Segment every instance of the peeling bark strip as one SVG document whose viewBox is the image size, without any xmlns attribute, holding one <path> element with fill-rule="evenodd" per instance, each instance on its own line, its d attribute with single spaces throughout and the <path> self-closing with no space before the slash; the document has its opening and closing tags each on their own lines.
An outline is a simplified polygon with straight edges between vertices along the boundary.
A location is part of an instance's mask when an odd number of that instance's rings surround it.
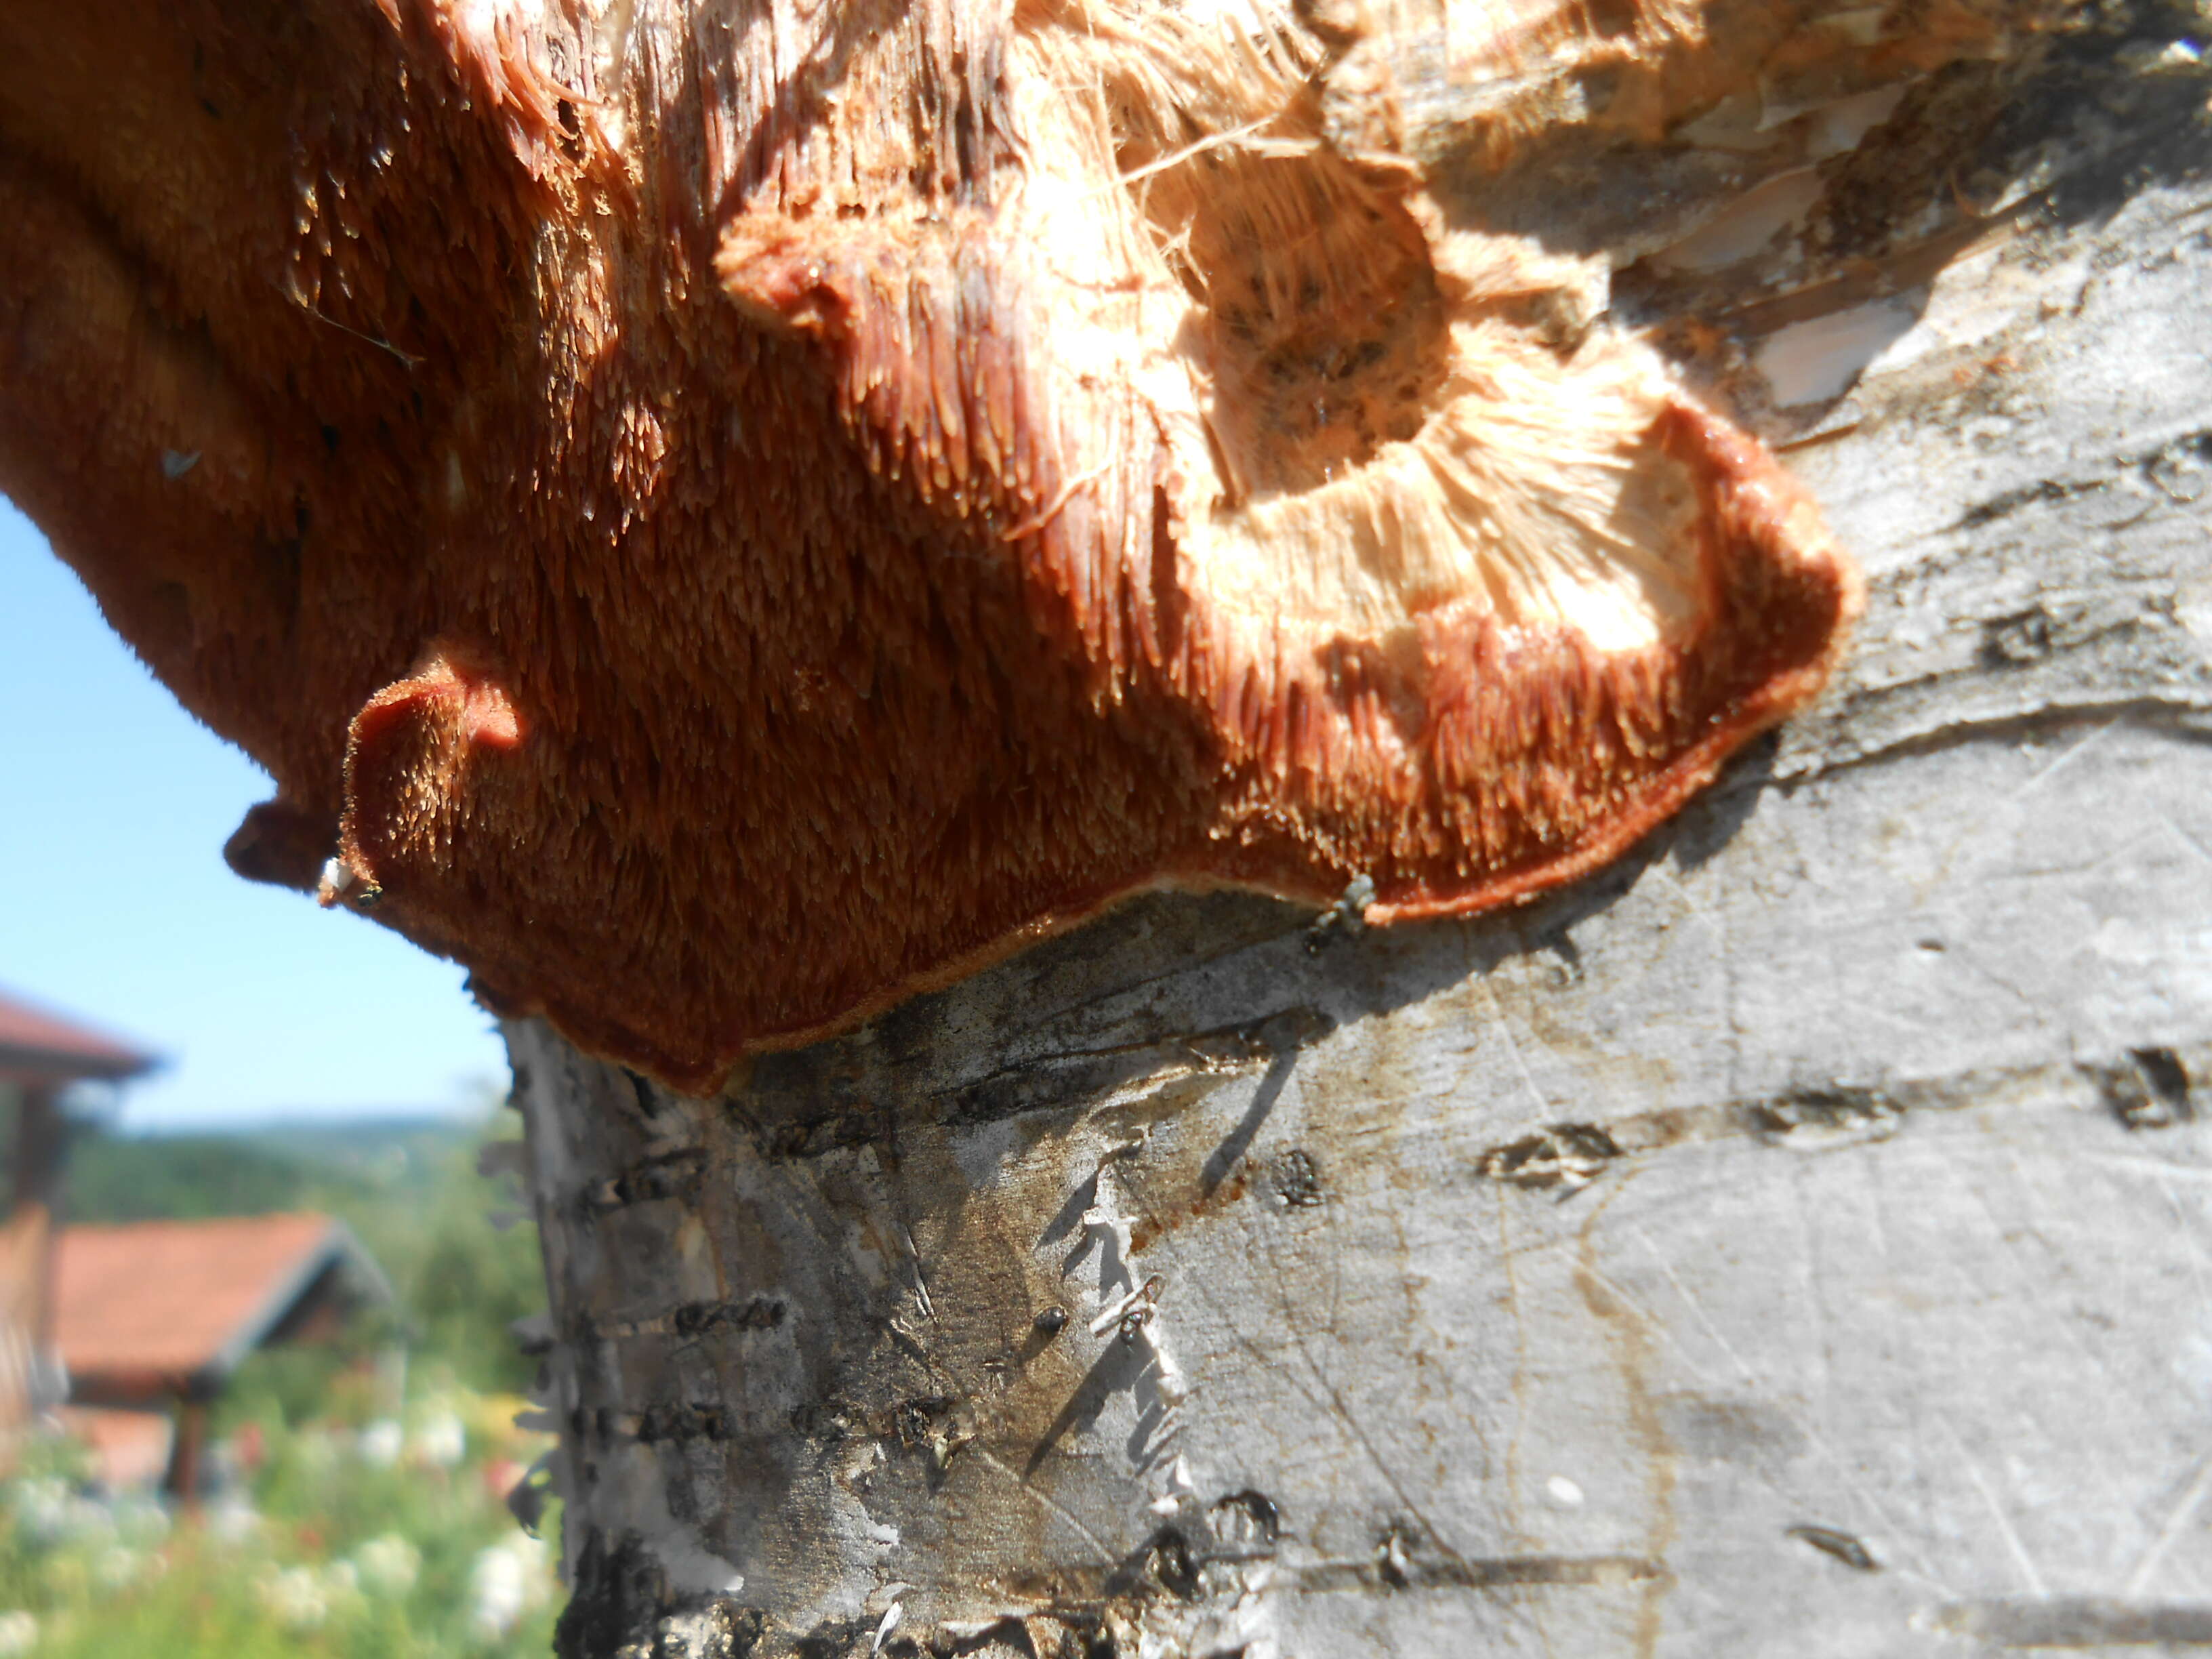
<svg viewBox="0 0 2212 1659">
<path fill-rule="evenodd" d="M 1601 21 L 1574 5 L 1340 9 L 1073 0 L 1019 4 L 317 0 L 276 12 L 104 0 L 0 23 L 0 204 L 18 230 L 1 253 L 0 482 L 43 524 L 155 670 L 277 780 L 229 848 L 241 872 L 319 890 L 471 966 L 481 994 L 676 1085 L 711 1087 L 744 1053 L 837 1029 L 1146 886 L 1237 884 L 1393 922 L 1518 902 L 1614 859 L 1822 683 L 1859 601 L 1853 570 L 1781 468 L 1605 311 L 1614 269 L 1680 236 L 1717 186 L 1819 151 L 1806 122 L 1958 59 L 2002 58 L 2039 15 L 2001 0 L 1844 9 L 1823 0 L 1642 7 Z M 1589 203 L 1556 181 L 1689 152 L 1753 156 L 1599 231 Z"/>
</svg>

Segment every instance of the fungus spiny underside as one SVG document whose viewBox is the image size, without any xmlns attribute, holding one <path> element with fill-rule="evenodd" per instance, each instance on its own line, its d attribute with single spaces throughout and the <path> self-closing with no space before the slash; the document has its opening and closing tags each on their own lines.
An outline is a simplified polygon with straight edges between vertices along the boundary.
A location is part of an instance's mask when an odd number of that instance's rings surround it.
<svg viewBox="0 0 2212 1659">
<path fill-rule="evenodd" d="M 1804 0 L 1649 0 L 1606 14 L 1541 0 L 1439 1 L 1437 39 L 1465 94 L 1446 162 L 1415 142 L 1358 8 L 1126 0 L 91 0 L 0 24 L 0 475 L 159 677 L 276 780 L 228 848 L 242 874 L 322 890 L 467 963 L 494 1006 L 544 1012 L 576 1040 L 690 1089 L 711 1088 L 744 1051 L 823 1033 L 1146 885 L 1233 884 L 1324 903 L 1369 877 L 1374 921 L 1476 911 L 1553 887 L 1618 854 L 1822 683 L 1857 605 L 1856 579 L 1807 500 L 1759 445 L 1678 386 L 1652 347 L 1604 319 L 1608 252 L 1485 222 L 1480 204 L 1572 133 L 1589 149 L 1657 144 L 1687 119 L 1804 63 L 1846 91 L 1965 51 L 1996 26 L 1963 3 L 1909 38 Z"/>
</svg>

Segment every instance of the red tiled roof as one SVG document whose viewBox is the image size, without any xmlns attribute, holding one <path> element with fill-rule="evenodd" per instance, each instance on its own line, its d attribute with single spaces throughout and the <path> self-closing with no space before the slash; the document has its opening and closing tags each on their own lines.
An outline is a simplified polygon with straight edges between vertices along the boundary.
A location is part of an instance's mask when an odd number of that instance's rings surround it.
<svg viewBox="0 0 2212 1659">
<path fill-rule="evenodd" d="M 15 998 L 0 994 L 0 1076 L 40 1080 L 63 1080 L 84 1078 L 121 1079 L 142 1074 L 156 1064 L 155 1057 L 131 1048 L 114 1037 L 74 1023 Z"/>
<path fill-rule="evenodd" d="M 372 1289 L 382 1289 L 376 1271 L 343 1224 L 327 1215 L 303 1214 L 66 1228 L 58 1240 L 54 1303 L 54 1335 L 75 1389 L 107 1396 L 168 1390 L 216 1382 L 281 1323 L 328 1267 L 350 1261 Z"/>
</svg>

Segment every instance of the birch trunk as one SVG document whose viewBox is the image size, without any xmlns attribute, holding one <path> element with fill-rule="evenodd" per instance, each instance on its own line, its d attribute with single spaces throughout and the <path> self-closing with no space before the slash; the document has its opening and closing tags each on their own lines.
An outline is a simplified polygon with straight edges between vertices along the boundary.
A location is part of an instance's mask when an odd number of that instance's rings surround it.
<svg viewBox="0 0 2212 1659">
<path fill-rule="evenodd" d="M 2205 80 L 2180 13 L 2141 7 L 2075 26 L 2029 66 L 1967 65 L 1920 83 L 1851 155 L 1766 183 L 1736 216 L 1615 283 L 1616 310 L 1698 323 L 1692 367 L 1728 374 L 1867 566 L 1870 610 L 1839 684 L 1623 865 L 1547 902 L 1484 921 L 1361 933 L 1249 897 L 1152 897 L 836 1041 L 763 1059 L 722 1099 L 679 1099 L 524 1022 L 508 1026 L 555 1310 L 544 1381 L 561 1426 L 571 1656 L 899 1652 L 1135 1656 L 1930 1654 L 2212 1644 L 2211 1167 L 2194 1093 L 2212 1060 L 2212 562 L 2206 546 L 2212 286 Z M 1683 181 L 1651 176 L 1589 210 L 1649 223 Z"/>
</svg>

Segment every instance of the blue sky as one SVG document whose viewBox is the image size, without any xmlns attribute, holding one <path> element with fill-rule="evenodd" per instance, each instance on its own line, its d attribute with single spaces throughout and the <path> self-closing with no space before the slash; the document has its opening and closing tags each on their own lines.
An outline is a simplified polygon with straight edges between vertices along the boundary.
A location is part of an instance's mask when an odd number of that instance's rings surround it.
<svg viewBox="0 0 2212 1659">
<path fill-rule="evenodd" d="M 246 810 L 270 793 L 261 769 L 185 713 L 106 625 L 87 592 L 32 526 L 0 498 L 0 988 L 161 1051 L 168 1066 L 125 1093 L 122 1123 L 143 1130 L 234 1121 L 471 1109 L 505 1079 L 504 1054 L 489 1020 L 461 991 L 462 969 L 349 913 L 320 910 L 307 896 L 240 881 L 223 864 L 220 848 Z"/>
</svg>

